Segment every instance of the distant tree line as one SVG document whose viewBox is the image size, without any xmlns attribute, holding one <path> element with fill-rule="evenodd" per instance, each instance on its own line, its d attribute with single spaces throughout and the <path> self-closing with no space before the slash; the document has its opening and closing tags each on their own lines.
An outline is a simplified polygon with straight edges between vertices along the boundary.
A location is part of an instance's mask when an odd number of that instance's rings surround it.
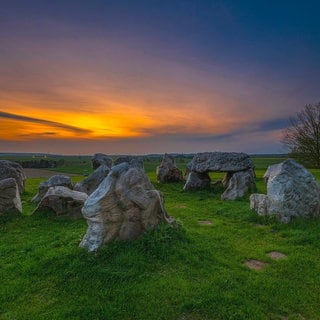
<svg viewBox="0 0 320 320">
<path fill-rule="evenodd" d="M 34 160 L 16 161 L 24 168 L 53 168 L 62 166 L 65 164 L 65 160 L 64 159 L 54 160 L 41 159 L 39 160 Z"/>
</svg>

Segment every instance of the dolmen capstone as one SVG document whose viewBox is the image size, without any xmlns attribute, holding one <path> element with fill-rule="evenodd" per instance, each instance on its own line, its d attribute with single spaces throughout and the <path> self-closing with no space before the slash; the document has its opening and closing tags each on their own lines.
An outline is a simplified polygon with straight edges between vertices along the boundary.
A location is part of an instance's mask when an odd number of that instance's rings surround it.
<svg viewBox="0 0 320 320">
<path fill-rule="evenodd" d="M 19 191 L 20 195 L 25 189 L 25 184 L 26 176 L 21 165 L 17 163 L 11 161 L 5 160 L 0 160 L 0 180 L 6 179 L 9 178 L 14 178 L 16 181 Z"/>
<path fill-rule="evenodd" d="M 22 212 L 22 207 L 20 195 L 19 188 L 17 184 L 16 179 L 12 178 L 8 178 L 0 180 L 0 215 L 7 212 Z"/>
<path fill-rule="evenodd" d="M 103 180 L 109 173 L 111 169 L 109 167 L 104 164 L 101 164 L 92 174 L 82 181 L 75 184 L 74 189 L 75 191 L 84 192 L 88 195 L 89 195 L 94 192 Z"/>
<path fill-rule="evenodd" d="M 138 162 L 133 162 L 131 166 L 128 162 L 123 162 L 112 168 L 109 174 L 102 182 L 99 186 L 88 198 L 84 204 L 82 211 L 84 217 L 87 219 L 88 227 L 87 231 L 80 245 L 90 251 L 94 251 L 104 244 L 116 240 L 130 240 L 134 239 L 147 230 L 153 228 L 161 222 L 173 223 L 174 219 L 169 217 L 164 207 L 164 200 L 162 194 L 153 187 L 143 169 L 138 166 L 133 166 Z"/>
<path fill-rule="evenodd" d="M 187 166 L 187 180 L 184 186 L 183 190 L 201 189 L 210 186 L 211 180 L 209 176 L 209 172 L 227 172 L 222 182 L 226 189 L 221 196 L 221 200 L 234 200 L 245 195 L 246 192 L 255 190 L 255 180 L 254 165 L 250 157 L 246 153 L 224 152 L 205 152 L 203 153 L 197 153 L 192 160 Z"/>
<path fill-rule="evenodd" d="M 69 188 L 69 189 L 73 189 L 73 185 L 70 177 L 63 175 L 55 175 L 51 177 L 46 181 L 42 182 L 39 184 L 38 193 L 33 197 L 31 201 L 34 202 L 39 202 L 44 196 L 51 187 L 62 186 Z"/>
<path fill-rule="evenodd" d="M 38 213 L 42 209 L 49 209 L 53 211 L 57 216 L 80 217 L 82 216 L 81 209 L 88 196 L 86 193 L 75 191 L 68 188 L 64 186 L 55 186 L 49 188 L 46 193 L 42 198 L 39 204 L 33 213 Z"/>
<path fill-rule="evenodd" d="M 163 157 L 161 164 L 156 168 L 156 171 L 157 181 L 162 183 L 173 182 L 179 182 L 183 180 L 183 177 L 182 172 L 176 165 L 176 163 L 175 158 L 166 153 Z"/>
<path fill-rule="evenodd" d="M 104 165 L 105 165 L 110 168 L 112 167 L 113 163 L 113 162 L 112 158 L 102 153 L 95 153 L 93 157 L 91 161 L 92 161 L 92 164 L 93 170 L 96 170 L 99 166 Z"/>
<path fill-rule="evenodd" d="M 266 172 L 265 176 L 265 180 L 267 180 L 267 195 L 261 194 L 252 194 L 250 197 L 250 208 L 259 214 L 257 215 L 275 215 L 282 223 L 287 223 L 294 217 L 316 217 L 320 215 L 320 187 L 318 183 L 311 173 L 300 164 L 291 159 L 289 159 L 277 165 L 270 166 Z"/>
</svg>

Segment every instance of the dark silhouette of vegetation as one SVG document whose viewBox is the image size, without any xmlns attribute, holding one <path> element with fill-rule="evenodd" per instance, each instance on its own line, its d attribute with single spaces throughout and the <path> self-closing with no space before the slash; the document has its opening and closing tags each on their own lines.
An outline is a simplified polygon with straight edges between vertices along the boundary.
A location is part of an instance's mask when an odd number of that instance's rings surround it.
<svg viewBox="0 0 320 320">
<path fill-rule="evenodd" d="M 290 125 L 283 133 L 282 143 L 291 150 L 289 156 L 298 160 L 308 166 L 320 168 L 320 101 L 316 104 L 309 104 L 305 106 L 303 110 L 299 112 L 293 117 L 289 119 Z"/>
</svg>

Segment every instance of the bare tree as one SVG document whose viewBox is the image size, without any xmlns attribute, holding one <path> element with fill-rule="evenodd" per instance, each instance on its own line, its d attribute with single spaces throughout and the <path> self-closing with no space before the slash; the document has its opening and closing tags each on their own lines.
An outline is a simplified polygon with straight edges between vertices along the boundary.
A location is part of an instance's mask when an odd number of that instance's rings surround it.
<svg viewBox="0 0 320 320">
<path fill-rule="evenodd" d="M 290 125 L 283 133 L 282 143 L 291 150 L 290 156 L 299 160 L 310 166 L 320 167 L 320 102 L 314 105 L 310 104 L 306 105 L 303 110 L 299 112 L 293 117 L 289 119 Z"/>
</svg>

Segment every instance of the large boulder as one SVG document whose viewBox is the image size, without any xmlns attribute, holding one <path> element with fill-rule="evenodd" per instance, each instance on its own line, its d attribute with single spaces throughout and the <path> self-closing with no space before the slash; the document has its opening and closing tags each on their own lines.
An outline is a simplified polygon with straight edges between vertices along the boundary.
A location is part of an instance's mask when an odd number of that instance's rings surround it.
<svg viewBox="0 0 320 320">
<path fill-rule="evenodd" d="M 73 185 L 70 177 L 63 175 L 55 175 L 51 177 L 46 181 L 42 182 L 39 184 L 38 193 L 32 198 L 32 202 L 37 202 L 41 201 L 41 200 L 47 192 L 49 188 L 58 186 L 62 186 L 66 187 L 70 189 L 73 189 Z"/>
<path fill-rule="evenodd" d="M 88 223 L 88 230 L 80 245 L 90 251 L 96 250 L 105 243 L 116 240 L 129 240 L 134 239 L 147 230 L 153 228 L 161 222 L 172 223 L 174 220 L 168 216 L 164 206 L 164 200 L 161 193 L 155 189 L 142 169 L 132 166 L 131 167 L 127 162 L 114 166 L 109 174 L 94 192 L 89 196 L 84 205 L 82 212 Z"/>
<path fill-rule="evenodd" d="M 84 192 L 89 195 L 95 191 L 103 180 L 109 173 L 110 172 L 110 168 L 106 165 L 102 164 L 88 177 L 81 182 L 77 183 L 74 187 L 74 191 Z"/>
<path fill-rule="evenodd" d="M 129 165 L 134 167 L 143 169 L 144 167 L 143 159 L 141 157 L 135 156 L 121 156 L 115 160 L 114 165 L 117 165 L 123 163 L 128 163 Z"/>
<path fill-rule="evenodd" d="M 254 171 L 251 169 L 248 170 L 235 172 L 233 173 L 227 173 L 228 178 L 222 182 L 226 184 L 226 188 L 221 197 L 222 200 L 235 200 L 235 199 L 243 197 L 247 192 L 251 192 L 255 191 L 256 188 Z"/>
<path fill-rule="evenodd" d="M 6 179 L 9 178 L 13 178 L 15 179 L 18 186 L 19 191 L 20 195 L 25 189 L 25 184 L 26 176 L 20 164 L 11 161 L 5 160 L 0 160 L 0 180 Z"/>
<path fill-rule="evenodd" d="M 98 167 L 102 165 L 106 165 L 107 167 L 111 168 L 113 164 L 113 159 L 108 156 L 102 153 L 95 153 L 93 157 L 91 161 L 92 161 L 92 164 L 93 170 L 96 170 Z"/>
<path fill-rule="evenodd" d="M 266 184 L 268 181 L 268 180 L 278 174 L 281 170 L 281 163 L 277 163 L 279 164 L 276 164 L 268 166 L 268 167 L 263 177 L 263 178 Z"/>
<path fill-rule="evenodd" d="M 13 178 L 8 178 L 6 179 L 0 180 L 0 215 L 6 212 L 22 212 L 22 207 L 19 190 L 16 180 Z"/>
<path fill-rule="evenodd" d="M 211 182 L 211 180 L 208 174 L 209 173 L 199 173 L 191 171 L 188 175 L 186 182 L 183 188 L 184 191 L 200 189 L 204 189 L 209 187 Z"/>
<path fill-rule="evenodd" d="M 174 158 L 168 154 L 165 154 L 160 165 L 157 167 L 156 172 L 158 182 L 164 183 L 169 182 L 178 182 L 183 180 L 182 171 L 176 166 L 176 162 Z"/>
<path fill-rule="evenodd" d="M 276 166 L 269 170 L 273 174 L 268 174 L 267 191 L 267 195 L 256 194 L 250 195 L 250 207 L 260 215 L 276 215 L 280 221 L 286 223 L 290 221 L 292 217 L 316 217 L 320 215 L 320 187 L 318 183 L 311 173 L 301 165 L 293 160 L 289 159 Z"/>
<path fill-rule="evenodd" d="M 210 172 L 234 172 L 246 170 L 254 168 L 254 164 L 248 154 L 243 153 L 229 152 L 206 152 L 202 153 L 197 153 L 193 158 L 191 162 L 191 170 L 199 173 Z"/>
<path fill-rule="evenodd" d="M 57 186 L 53 187 L 50 187 L 44 196 L 41 200 L 38 206 L 33 213 L 36 213 L 42 209 L 49 209 L 56 213 L 57 216 L 61 216 L 78 217 L 82 216 L 81 209 L 88 196 L 87 194 L 81 192 L 75 191 L 63 186 Z"/>
</svg>

